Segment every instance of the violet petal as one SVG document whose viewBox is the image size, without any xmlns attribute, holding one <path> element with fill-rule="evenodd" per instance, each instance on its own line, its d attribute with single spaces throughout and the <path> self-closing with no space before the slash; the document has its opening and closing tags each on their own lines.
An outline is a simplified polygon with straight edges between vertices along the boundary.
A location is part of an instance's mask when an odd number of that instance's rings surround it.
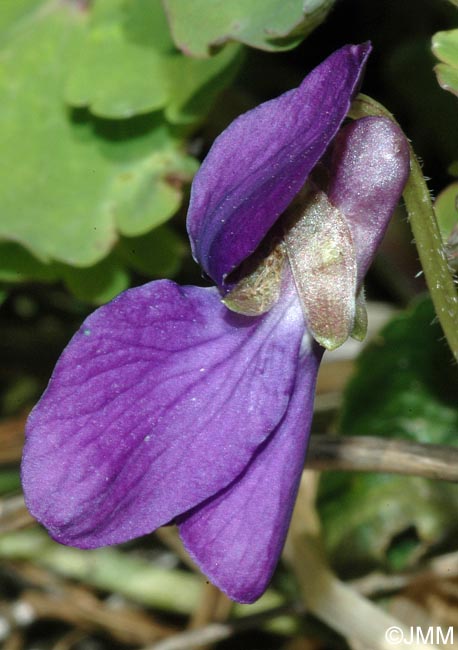
<svg viewBox="0 0 458 650">
<path fill-rule="evenodd" d="M 234 600 L 245 603 L 251 603 L 263 593 L 273 574 L 286 537 L 304 463 L 313 409 L 315 380 L 323 350 L 313 343 L 313 348 L 301 359 L 293 395 L 287 413 L 275 432 L 258 451 L 245 472 L 230 486 L 207 502 L 181 517 L 179 523 L 180 535 L 189 554 L 213 583 Z"/>
<path fill-rule="evenodd" d="M 388 225 L 391 216 L 400 198 L 409 174 L 409 152 L 406 138 L 398 126 L 388 118 L 376 117 L 365 117 L 345 126 L 339 133 L 334 142 L 330 173 L 330 183 L 327 191 L 330 202 L 345 215 L 352 231 L 354 246 L 357 252 L 358 286 L 361 284 Z"/>
<path fill-rule="evenodd" d="M 286 291 L 268 315 L 253 319 L 228 312 L 215 288 L 180 287 L 171 281 L 157 281 L 128 291 L 90 315 L 61 356 L 48 388 L 29 418 L 22 472 L 27 504 L 32 514 L 49 529 L 50 534 L 61 543 L 88 548 L 117 543 L 146 534 L 224 488 L 238 476 L 284 415 L 294 384 L 304 322 L 293 291 Z"/>
<path fill-rule="evenodd" d="M 321 157 L 336 134 L 349 109 L 351 99 L 358 85 L 363 68 L 370 51 L 370 45 L 366 43 L 358 46 L 348 45 L 335 52 L 309 74 L 299 87 L 261 105 L 237 118 L 215 141 L 193 182 L 188 217 L 188 229 L 194 257 L 217 284 L 222 285 L 226 276 L 254 251 L 268 231 L 301 188 L 310 172 Z"/>
</svg>

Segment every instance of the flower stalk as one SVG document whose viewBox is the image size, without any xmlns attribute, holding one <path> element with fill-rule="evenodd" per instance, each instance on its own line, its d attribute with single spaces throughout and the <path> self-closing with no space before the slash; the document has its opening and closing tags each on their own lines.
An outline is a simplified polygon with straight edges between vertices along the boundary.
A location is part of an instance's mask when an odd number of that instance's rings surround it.
<svg viewBox="0 0 458 650">
<path fill-rule="evenodd" d="M 458 361 L 458 294 L 452 271 L 448 263 L 443 241 L 441 237 L 429 191 L 419 162 L 410 144 L 410 174 L 403 195 L 408 216 L 426 281 L 437 315 L 453 355 Z M 353 103 L 348 116 L 354 119 L 369 116 L 387 117 L 397 124 L 392 114 L 384 107 L 375 100 L 365 94 L 358 94 Z"/>
</svg>

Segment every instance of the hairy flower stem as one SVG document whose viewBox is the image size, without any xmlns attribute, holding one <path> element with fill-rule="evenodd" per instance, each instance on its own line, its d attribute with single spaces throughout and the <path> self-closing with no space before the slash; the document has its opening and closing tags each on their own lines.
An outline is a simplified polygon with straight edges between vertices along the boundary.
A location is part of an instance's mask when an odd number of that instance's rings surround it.
<svg viewBox="0 0 458 650">
<path fill-rule="evenodd" d="M 410 175 L 403 195 L 411 227 L 426 280 L 437 315 L 449 345 L 456 359 L 458 360 L 458 295 L 452 272 L 448 264 L 443 242 L 441 237 L 428 188 L 423 175 L 421 167 L 411 146 L 410 148 Z M 353 102 L 348 116 L 354 119 L 369 116 L 380 116 L 387 117 L 396 123 L 392 114 L 380 104 L 371 98 L 363 94 L 359 94 Z"/>
</svg>

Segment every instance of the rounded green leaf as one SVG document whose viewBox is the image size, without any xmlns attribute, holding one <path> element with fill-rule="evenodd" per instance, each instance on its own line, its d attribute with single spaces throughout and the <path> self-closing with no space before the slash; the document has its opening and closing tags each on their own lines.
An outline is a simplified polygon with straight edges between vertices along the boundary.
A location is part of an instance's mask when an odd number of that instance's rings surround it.
<svg viewBox="0 0 458 650">
<path fill-rule="evenodd" d="M 120 241 L 116 250 L 121 260 L 137 272 L 151 278 L 172 277 L 178 272 L 182 259 L 187 249 L 183 241 L 168 226 L 162 226 L 140 237 L 123 237 Z"/>
<path fill-rule="evenodd" d="M 442 88 L 451 92 L 458 96 L 458 29 L 453 30 L 438 32 L 433 36 L 432 44 L 432 48 L 435 55 L 442 63 L 438 64 L 435 69 L 438 81 Z"/>
<path fill-rule="evenodd" d="M 432 46 L 434 54 L 443 62 L 456 67 L 458 66 L 458 29 L 453 30 L 438 32 L 433 36 Z"/>
<path fill-rule="evenodd" d="M 439 64 L 434 68 L 436 73 L 438 81 L 440 85 L 443 89 L 453 93 L 453 94 L 458 95 L 458 68 L 453 67 L 445 64 Z"/>
<path fill-rule="evenodd" d="M 122 0 L 96 0 L 88 18 L 89 23 L 66 84 L 65 100 L 74 107 L 90 106 L 91 112 L 102 117 L 115 118 L 124 118 L 162 108 L 166 105 L 169 95 L 169 87 L 167 70 L 160 52 L 173 46 L 163 35 L 169 33 L 160 2 L 126 2 Z"/>
<path fill-rule="evenodd" d="M 130 278 L 128 273 L 122 264 L 121 265 L 113 254 L 98 263 L 88 268 L 76 268 L 62 265 L 61 270 L 61 274 L 67 287 L 73 294 L 77 298 L 83 301 L 98 305 L 108 302 L 121 292 L 128 288 Z"/>
<path fill-rule="evenodd" d="M 205 60 L 186 57 L 177 51 L 168 58 L 168 65 L 171 93 L 168 104 L 165 108 L 165 115 L 168 121 L 174 124 L 184 124 L 196 122 L 210 109 L 218 93 L 231 82 L 236 74 L 243 59 L 243 52 L 239 45 L 230 45 L 210 58 Z"/>
<path fill-rule="evenodd" d="M 434 205 L 436 216 L 443 240 L 446 242 L 455 227 L 458 226 L 458 182 L 454 182 L 444 189 L 436 198 Z"/>
<path fill-rule="evenodd" d="M 208 60 L 191 60 L 175 49 L 160 0 L 150 0 L 146 2 L 134 2 L 127 0 L 94 0 L 88 13 L 81 47 L 77 51 L 74 62 L 70 68 L 65 90 L 65 100 L 74 107 L 88 107 L 92 114 L 105 118 L 120 119 L 160 109 L 164 110 L 167 119 L 173 123 L 188 123 L 200 119 L 209 108 L 219 90 L 229 83 L 238 67 L 240 48 L 234 47 Z"/>
<path fill-rule="evenodd" d="M 30 280 L 37 280 L 43 282 L 53 281 L 57 279 L 58 275 L 58 270 L 54 264 L 48 264 L 41 262 L 20 245 L 12 242 L 0 242 L 0 281 L 13 283 Z"/>
<path fill-rule="evenodd" d="M 120 121 L 96 120 L 85 110 L 69 111 L 63 101 L 63 88 L 67 73 L 81 45 L 85 30 L 86 14 L 69 3 L 46 2 L 16 23 L 4 34 L 0 72 L 0 91 L 3 95 L 0 110 L 0 165 L 3 177 L 9 180 L 0 187 L 0 239 L 21 244 L 44 263 L 56 260 L 75 266 L 85 267 L 97 263 L 109 253 L 121 233 L 138 236 L 168 219 L 177 209 L 181 200 L 180 183 L 191 178 L 197 164 L 182 152 L 180 143 L 158 114 Z"/>
<path fill-rule="evenodd" d="M 181 0 L 163 0 L 174 40 L 178 48 L 188 55 L 199 57 L 205 57 L 228 41 L 237 41 L 266 51 L 277 51 L 294 48 L 309 33 L 323 21 L 333 4 L 334 0 L 249 0 L 230 0 L 193 0 L 189 2 Z"/>
</svg>

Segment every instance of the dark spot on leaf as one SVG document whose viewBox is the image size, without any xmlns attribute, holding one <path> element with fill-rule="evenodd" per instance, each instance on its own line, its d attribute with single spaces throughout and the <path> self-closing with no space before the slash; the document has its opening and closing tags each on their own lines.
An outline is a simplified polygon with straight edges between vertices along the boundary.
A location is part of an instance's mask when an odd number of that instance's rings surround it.
<svg viewBox="0 0 458 650">
<path fill-rule="evenodd" d="M 91 8 L 92 0 L 62 0 L 62 3 L 65 4 L 72 6 L 79 10 L 83 11 L 87 11 Z"/>
<path fill-rule="evenodd" d="M 179 191 L 181 191 L 184 184 L 189 183 L 192 177 L 188 174 L 177 172 L 171 172 L 164 176 L 165 182 L 173 188 Z"/>
</svg>

